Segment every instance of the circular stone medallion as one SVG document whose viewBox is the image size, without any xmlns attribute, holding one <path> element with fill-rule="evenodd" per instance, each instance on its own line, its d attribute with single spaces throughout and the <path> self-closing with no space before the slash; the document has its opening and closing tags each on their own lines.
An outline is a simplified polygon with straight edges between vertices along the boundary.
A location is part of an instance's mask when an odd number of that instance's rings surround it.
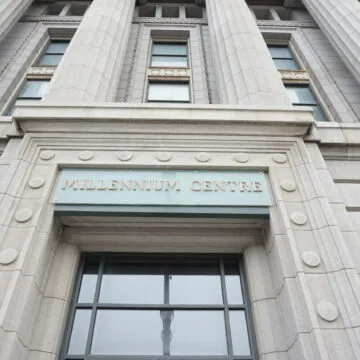
<svg viewBox="0 0 360 360">
<path fill-rule="evenodd" d="M 280 185 L 283 190 L 288 192 L 292 192 L 296 190 L 296 185 L 293 181 L 285 180 L 283 181 L 282 181 Z"/>
<path fill-rule="evenodd" d="M 30 220 L 33 214 L 33 212 L 29 209 L 21 209 L 23 210 L 19 210 L 15 215 L 15 220 L 18 222 L 22 223 L 26 222 Z"/>
<path fill-rule="evenodd" d="M 196 157 L 197 161 L 202 162 L 206 162 L 210 161 L 211 158 L 209 154 L 205 152 L 202 152 L 196 155 Z"/>
<path fill-rule="evenodd" d="M 79 158 L 80 160 L 87 161 L 92 159 L 93 157 L 93 152 L 89 151 L 84 151 L 80 153 Z"/>
<path fill-rule="evenodd" d="M 37 177 L 29 180 L 28 183 L 29 187 L 33 189 L 37 189 L 42 187 L 44 185 L 45 181 L 43 178 Z"/>
<path fill-rule="evenodd" d="M 0 264 L 5 265 L 7 265 L 11 263 L 17 259 L 18 254 L 17 250 L 12 248 L 8 248 L 0 252 Z"/>
<path fill-rule="evenodd" d="M 244 153 L 239 153 L 234 155 L 234 160 L 239 163 L 245 163 L 249 161 L 249 155 Z"/>
<path fill-rule="evenodd" d="M 118 156 L 119 160 L 124 161 L 128 161 L 132 159 L 133 155 L 133 153 L 128 151 L 122 151 L 118 153 Z"/>
<path fill-rule="evenodd" d="M 299 225 L 305 225 L 307 221 L 307 219 L 306 215 L 300 212 L 295 212 L 290 215 L 291 222 L 292 221 L 294 224 Z"/>
<path fill-rule="evenodd" d="M 287 160 L 287 156 L 284 154 L 274 154 L 272 157 L 274 162 L 279 163 L 281 164 L 286 162 Z"/>
<path fill-rule="evenodd" d="M 326 321 L 331 322 L 335 321 L 337 319 L 339 315 L 338 310 L 333 304 L 327 301 L 322 301 L 317 304 L 317 311 L 320 317 Z"/>
<path fill-rule="evenodd" d="M 318 254 L 314 251 L 306 251 L 301 254 L 301 257 L 303 261 L 307 266 L 312 267 L 317 267 L 320 265 L 321 261 L 321 260 Z"/>
<path fill-rule="evenodd" d="M 46 151 L 41 151 L 40 156 L 41 159 L 44 160 L 48 160 L 52 159 L 55 155 L 54 151 L 48 150 L 44 150 Z"/>
<path fill-rule="evenodd" d="M 172 158 L 172 154 L 168 152 L 158 152 L 156 156 L 157 160 L 163 162 L 167 162 Z"/>
</svg>

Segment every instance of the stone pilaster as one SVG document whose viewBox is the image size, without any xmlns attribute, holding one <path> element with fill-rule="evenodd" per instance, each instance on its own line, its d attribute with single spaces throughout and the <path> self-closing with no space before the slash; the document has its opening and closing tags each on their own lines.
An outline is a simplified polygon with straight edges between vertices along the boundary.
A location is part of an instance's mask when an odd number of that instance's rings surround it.
<svg viewBox="0 0 360 360">
<path fill-rule="evenodd" d="M 337 51 L 350 71 L 360 84 L 360 3 L 356 0 L 303 0 L 303 2 L 309 12 L 330 42 Z"/>
<path fill-rule="evenodd" d="M 1 0 L 0 5 L 0 42 L 5 37 L 11 28 L 25 12 L 32 2 L 32 0 Z"/>
<path fill-rule="evenodd" d="M 253 16 L 244 0 L 228 0 L 224 1 L 214 0 L 206 0 L 206 4 L 210 31 L 218 74 L 219 91 L 222 103 L 268 106 L 286 106 L 290 105 L 286 92 L 259 29 Z"/>
<path fill-rule="evenodd" d="M 135 0 L 94 0 L 72 40 L 51 82 L 49 94 L 43 100 L 60 101 L 114 101 L 128 40 L 135 6 Z"/>
</svg>

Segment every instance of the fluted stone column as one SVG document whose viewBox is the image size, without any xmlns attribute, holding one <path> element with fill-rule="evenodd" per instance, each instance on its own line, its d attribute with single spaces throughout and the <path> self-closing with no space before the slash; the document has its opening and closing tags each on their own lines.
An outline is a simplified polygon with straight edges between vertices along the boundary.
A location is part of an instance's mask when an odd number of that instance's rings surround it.
<svg viewBox="0 0 360 360">
<path fill-rule="evenodd" d="M 222 103 L 269 106 L 289 106 L 290 102 L 277 70 L 254 18 L 244 0 L 228 0 L 224 1 L 214 0 L 206 0 L 206 5 L 211 36 L 218 74 L 219 91 Z"/>
<path fill-rule="evenodd" d="M 135 0 L 94 0 L 72 40 L 51 82 L 49 92 L 43 100 L 56 101 L 110 101 L 114 100 L 124 58 L 132 22 L 135 5 Z"/>
<path fill-rule="evenodd" d="M 302 0 L 307 9 L 327 38 L 337 51 L 350 71 L 360 84 L 360 2 L 356 0 Z"/>
<path fill-rule="evenodd" d="M 25 12 L 31 4 L 33 0 L 1 0 L 0 3 L 0 41 L 2 41 L 12 27 Z"/>
</svg>

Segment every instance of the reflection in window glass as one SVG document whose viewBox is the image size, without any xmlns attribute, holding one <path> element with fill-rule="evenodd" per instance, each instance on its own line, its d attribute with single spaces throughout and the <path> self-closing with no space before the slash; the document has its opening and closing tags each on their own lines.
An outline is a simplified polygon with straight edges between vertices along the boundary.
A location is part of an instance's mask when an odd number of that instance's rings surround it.
<svg viewBox="0 0 360 360">
<path fill-rule="evenodd" d="M 77 310 L 75 316 L 68 349 L 68 353 L 72 355 L 81 355 L 85 353 L 85 350 L 89 327 L 91 315 L 91 310 Z"/>
<path fill-rule="evenodd" d="M 183 102 L 188 103 L 190 99 L 189 98 L 189 83 L 167 82 L 161 82 L 157 83 L 150 83 L 148 91 L 148 102 Z"/>
<path fill-rule="evenodd" d="M 70 41 L 51 41 L 45 50 L 44 54 L 42 56 L 38 61 L 38 65 L 45 66 L 57 66 L 65 53 Z"/>
<path fill-rule="evenodd" d="M 175 311 L 171 326 L 172 338 L 170 344 L 170 355 L 227 355 L 227 347 L 225 331 L 224 315 L 223 311 Z"/>
<path fill-rule="evenodd" d="M 250 347 L 248 338 L 248 334 L 246 320 L 244 311 L 230 311 L 230 321 L 232 340 L 233 347 L 233 351 L 234 355 L 250 355 Z"/>
<path fill-rule="evenodd" d="M 187 67 L 188 63 L 187 44 L 185 43 L 176 43 L 154 42 L 152 49 L 152 53 L 151 66 L 174 67 Z"/>
<path fill-rule="evenodd" d="M 221 304 L 223 303 L 220 278 L 219 273 L 216 268 L 203 266 L 199 267 L 183 266 L 172 266 L 170 268 L 169 291 L 171 304 Z"/>
<path fill-rule="evenodd" d="M 162 322 L 159 311 L 133 310 L 98 310 L 97 313 L 92 345 L 91 354 L 98 355 L 159 355 L 163 353 L 163 348 L 161 336 L 162 328 Z"/>
<path fill-rule="evenodd" d="M 225 269 L 225 275 L 226 289 L 228 304 L 241 304 L 243 303 L 243 299 L 241 285 L 241 281 L 238 267 L 235 265 L 231 266 L 226 266 Z"/>
<path fill-rule="evenodd" d="M 164 275 L 156 275 L 136 274 L 132 275 L 118 274 L 111 274 L 113 275 L 104 274 L 102 278 L 102 282 L 99 300 L 102 303 L 134 303 L 138 304 L 146 302 L 146 303 L 153 304 L 161 303 L 163 301 L 164 283 Z"/>
<path fill-rule="evenodd" d="M 299 67 L 295 61 L 291 52 L 288 46 L 268 45 L 268 48 L 271 55 L 278 70 L 297 70 L 300 68 Z"/>
<path fill-rule="evenodd" d="M 304 86 L 286 85 L 287 95 L 288 93 L 289 98 L 293 105 L 298 106 L 308 106 L 313 108 L 314 112 L 314 116 L 315 120 L 320 121 L 326 121 L 326 120 L 317 101 L 312 92 L 308 86 Z"/>
<path fill-rule="evenodd" d="M 94 301 L 94 297 L 97 280 L 98 268 L 98 262 L 92 262 L 88 261 L 85 265 L 84 268 L 81 283 L 78 299 L 78 303 L 91 303 Z"/>
<path fill-rule="evenodd" d="M 188 356 L 196 360 L 200 360 L 205 356 L 220 356 L 225 360 L 235 359 L 229 354 L 255 360 L 250 350 L 247 322 L 245 314 L 248 310 L 243 300 L 241 285 L 242 274 L 238 258 L 207 256 L 197 258 L 177 256 L 158 256 L 150 257 L 106 255 L 96 256 L 87 256 L 84 263 L 77 296 L 78 301 L 73 304 L 74 319 L 70 326 L 70 342 L 66 345 L 67 355 L 62 360 L 71 359 L 76 355 L 83 360 L 89 357 L 95 360 L 108 356 L 116 357 L 121 356 L 156 356 L 157 360 L 167 360 L 172 356 Z"/>
<path fill-rule="evenodd" d="M 19 94 L 18 99 L 41 99 L 46 93 L 49 82 L 49 80 L 27 80 Z"/>
</svg>

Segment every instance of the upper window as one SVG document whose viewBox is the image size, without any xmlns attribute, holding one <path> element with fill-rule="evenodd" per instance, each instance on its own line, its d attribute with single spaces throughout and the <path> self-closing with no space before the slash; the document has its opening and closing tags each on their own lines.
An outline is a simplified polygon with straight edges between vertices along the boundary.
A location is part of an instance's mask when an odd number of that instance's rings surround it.
<svg viewBox="0 0 360 360">
<path fill-rule="evenodd" d="M 253 340 L 250 323 L 251 319 L 248 300 L 244 294 L 244 277 L 240 260 L 232 257 L 184 257 L 158 256 L 152 257 L 105 255 L 101 256 L 89 255 L 84 259 L 71 312 L 70 322 L 62 359 L 101 359 L 129 357 L 140 360 L 152 356 L 159 360 L 185 356 L 194 360 L 209 356 L 224 360 L 237 359 L 255 359 Z"/>
<path fill-rule="evenodd" d="M 280 70 L 299 70 L 299 67 L 295 61 L 291 52 L 288 46 L 267 45 L 277 69 Z"/>
<path fill-rule="evenodd" d="M 58 65 L 68 46 L 71 40 L 57 41 L 52 40 L 48 45 L 43 54 L 36 65 L 45 66 L 56 66 Z"/>
<path fill-rule="evenodd" d="M 316 121 L 326 121 L 321 109 L 309 86 L 291 85 L 285 85 L 288 95 L 293 105 L 298 106 L 308 106 L 313 108 L 314 116 Z"/>
<path fill-rule="evenodd" d="M 178 43 L 174 42 L 170 43 L 166 42 L 154 42 L 152 48 L 151 66 L 162 67 L 188 67 L 188 52 L 186 43 Z"/>
</svg>

